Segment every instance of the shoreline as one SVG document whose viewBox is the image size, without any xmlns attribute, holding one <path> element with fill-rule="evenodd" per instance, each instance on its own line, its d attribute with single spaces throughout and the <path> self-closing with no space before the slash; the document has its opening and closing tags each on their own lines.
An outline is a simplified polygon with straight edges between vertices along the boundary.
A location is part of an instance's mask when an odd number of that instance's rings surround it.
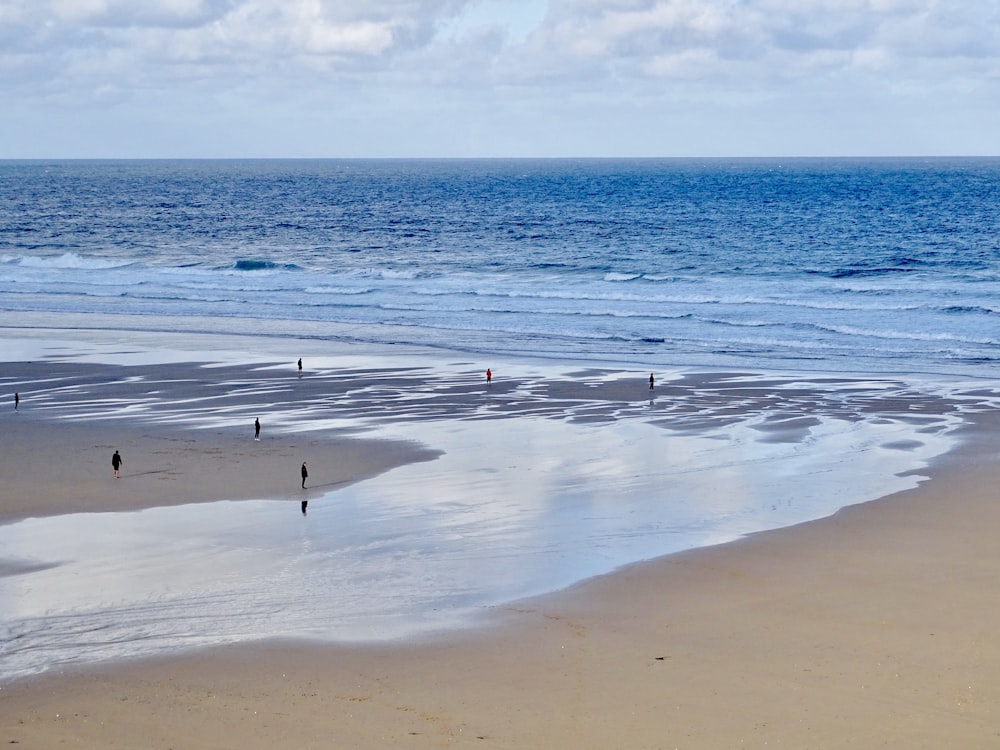
<svg viewBox="0 0 1000 750">
<path fill-rule="evenodd" d="M 823 358 L 793 359 L 770 359 L 749 368 L 740 358 L 726 355 L 679 359 L 669 356 L 608 355 L 603 357 L 574 356 L 570 353 L 509 352 L 497 356 L 491 351 L 405 343 L 407 336 L 393 337 L 392 331 L 405 332 L 405 327 L 385 325 L 383 338 L 375 342 L 364 325 L 331 322 L 252 318 L 212 318 L 210 326 L 200 317 L 172 315 L 141 315 L 102 312 L 79 315 L 59 312 L 11 311 L 0 328 L 0 338 L 34 340 L 49 336 L 70 346 L 81 337 L 90 344 L 97 343 L 109 352 L 140 347 L 172 350 L 185 353 L 188 362 L 192 352 L 215 352 L 240 353 L 236 361 L 279 360 L 289 357 L 290 342 L 294 342 L 292 360 L 300 356 L 325 359 L 357 356 L 358 351 L 364 352 L 360 359 L 394 361 L 401 366 L 424 359 L 462 363 L 477 362 L 485 369 L 494 359 L 517 364 L 520 368 L 547 367 L 556 361 L 577 370 L 637 368 L 639 372 L 652 370 L 667 371 L 750 371 L 775 374 L 800 373 L 806 377 L 834 376 L 854 379 L 912 377 L 933 381 L 980 380 L 993 378 L 993 370 L 977 368 L 947 368 L 900 369 L 899 363 L 865 362 L 863 366 L 831 368 L 831 363 Z M 189 346 L 192 340 L 203 342 L 197 348 Z"/>
<path fill-rule="evenodd" d="M 996 449 L 1000 416 L 985 408 L 967 417 L 955 448 L 931 461 L 917 487 L 843 508 L 831 516 L 620 567 L 557 591 L 486 608 L 475 627 L 389 642 L 347 645 L 281 638 L 65 669 L 0 685 L 0 739 L 28 747 L 113 745 L 208 747 L 363 746 L 404 742 L 414 748 L 473 745 L 509 748 L 798 746 L 993 747 L 1000 738 L 1000 651 L 991 630 L 1000 606 L 990 592 L 1000 570 L 993 537 L 1000 511 L 992 496 L 1000 478 Z M 391 429 L 350 433 L 342 423 L 311 432 L 296 431 L 294 422 L 264 422 L 267 451 L 257 456 L 245 413 L 210 414 L 200 426 L 176 423 L 176 413 L 150 411 L 139 426 L 114 399 L 97 402 L 85 390 L 69 411 L 89 410 L 78 420 L 63 421 L 59 405 L 23 400 L 18 429 L 31 434 L 0 458 L 6 478 L 3 522 L 75 509 L 100 512 L 220 499 L 300 499 L 295 471 L 302 450 L 319 451 L 339 482 L 350 483 L 437 458 L 434 447 L 399 439 Z M 630 408 L 632 383 L 597 380 L 548 384 L 542 402 L 573 406 L 577 420 L 608 420 L 608 414 L 585 405 L 595 388 L 605 388 L 611 414 Z M 476 407 L 480 385 L 445 383 L 446 406 L 422 399 L 414 412 L 452 419 Z M 877 413 L 889 403 L 924 431 L 941 429 L 941 403 L 905 400 L 905 392 L 870 407 Z M 777 442 L 798 440 L 810 414 L 764 422 L 761 433 Z M 117 496 L 140 455 L 155 455 L 171 442 L 144 476 L 142 495 Z M 363 377 L 378 380 L 379 396 L 359 407 L 366 413 L 403 384 L 397 371 L 369 370 Z M 110 483 L 110 452 L 122 442 L 126 474 L 118 484 Z M 244 388 L 234 369 L 212 367 L 206 381 Z M 742 399 L 768 396 L 766 378 L 737 390 Z M 88 444 L 93 452 L 50 452 L 56 423 L 62 446 Z M 273 487 L 248 480 L 235 458 L 252 463 Z M 186 454 L 181 441 L 203 436 L 214 447 Z M 165 367 L 157 392 L 190 369 Z M 344 392 L 358 393 L 356 372 L 343 379 Z M 690 413 L 691 429 L 700 429 L 705 415 Z M 321 395 L 329 381 L 303 384 Z M 130 385 L 132 405 L 147 385 Z"/>
</svg>

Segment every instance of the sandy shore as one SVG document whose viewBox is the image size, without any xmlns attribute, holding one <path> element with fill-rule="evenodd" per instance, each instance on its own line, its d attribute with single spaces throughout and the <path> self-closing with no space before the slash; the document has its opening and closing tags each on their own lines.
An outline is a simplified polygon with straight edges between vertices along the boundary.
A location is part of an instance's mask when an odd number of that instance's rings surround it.
<svg viewBox="0 0 1000 750">
<path fill-rule="evenodd" d="M 266 435 L 258 442 L 252 440 L 253 423 L 241 430 L 182 431 L 168 426 L 153 428 L 120 423 L 87 424 L 67 422 L 55 426 L 32 418 L 25 409 L 19 416 L 14 440 L 5 441 L 3 459 L 4 493 L 0 521 L 77 512 L 103 512 L 186 504 L 212 500 L 285 499 L 295 503 L 353 483 L 407 463 L 434 459 L 436 452 L 410 442 L 339 437 L 314 433 Z M 124 461 L 118 482 L 108 483 L 112 475 L 111 455 L 118 450 Z M 312 467 L 306 493 L 302 492 L 298 468 L 304 460 Z"/>
<path fill-rule="evenodd" d="M 914 490 L 842 511 L 832 518 L 633 566 L 548 596 L 496 608 L 485 628 L 433 640 L 358 647 L 273 642 L 208 650 L 165 659 L 63 671 L 6 685 L 0 692 L 0 741 L 20 747 L 279 748 L 379 747 L 648 748 L 808 747 L 993 748 L 1000 746 L 1000 599 L 997 595 L 1000 463 L 996 459 L 1000 420 L 987 413 L 965 431 L 963 447 L 935 464 L 931 480 Z M 0 455 L 4 520 L 76 510 L 105 510 L 225 498 L 300 497 L 294 470 L 307 453 L 333 483 L 355 481 L 405 463 L 434 457 L 421 446 L 323 434 L 266 434 L 268 450 L 260 452 L 243 427 L 217 428 L 211 435 L 168 423 L 154 429 L 108 418 L 60 423 L 32 416 L 30 399 L 23 407 Z M 127 472 L 117 485 L 109 483 L 111 450 L 121 448 Z M 248 461 L 267 479 L 246 482 Z M 118 492 L 141 479 L 142 492 Z"/>
</svg>

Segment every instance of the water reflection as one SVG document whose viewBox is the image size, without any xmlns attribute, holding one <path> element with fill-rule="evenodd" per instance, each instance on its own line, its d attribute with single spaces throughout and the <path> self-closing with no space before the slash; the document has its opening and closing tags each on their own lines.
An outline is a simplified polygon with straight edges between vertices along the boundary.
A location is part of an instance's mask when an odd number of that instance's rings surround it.
<svg viewBox="0 0 1000 750">
<path fill-rule="evenodd" d="M 741 425 L 694 435 L 678 434 L 633 420 L 596 426 L 527 417 L 503 422 L 469 421 L 394 426 L 385 437 L 422 441 L 446 452 L 436 461 L 407 466 L 377 478 L 302 501 L 296 514 L 293 502 L 221 502 L 120 513 L 82 514 L 27 520 L 0 527 L 0 629 L 0 677 L 38 672 L 61 663 L 163 653 L 186 647 L 273 637 L 367 640 L 396 638 L 470 622 L 486 606 L 558 588 L 630 562 L 830 514 L 846 501 L 858 503 L 916 483 L 915 476 L 900 477 L 949 446 L 943 419 L 937 433 L 888 419 L 853 421 L 825 418 L 810 426 L 807 441 L 762 439 L 759 426 Z"/>
</svg>

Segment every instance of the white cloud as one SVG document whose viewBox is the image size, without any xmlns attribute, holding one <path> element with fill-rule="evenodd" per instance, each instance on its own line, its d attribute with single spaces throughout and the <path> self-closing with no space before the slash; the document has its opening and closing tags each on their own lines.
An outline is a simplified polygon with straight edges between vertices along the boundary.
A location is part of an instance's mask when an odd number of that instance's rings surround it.
<svg viewBox="0 0 1000 750">
<path fill-rule="evenodd" d="M 818 69 L 817 60 L 834 67 L 868 66 L 877 58 L 883 71 L 892 61 L 935 58 L 996 58 L 1000 52 L 1000 14 L 996 0 L 943 3 L 925 0 L 551 0 L 547 7 L 537 0 L 370 0 L 364 4 L 346 0 L 143 0 L 0 0 L 0 22 L 13 49 L 23 55 L 64 56 L 113 48 L 125 51 L 136 66 L 159 64 L 173 52 L 186 61 L 204 58 L 220 66 L 228 58 L 241 67 L 250 55 L 261 56 L 262 67 L 268 67 L 266 57 L 382 57 L 387 68 L 395 56 L 421 51 L 439 63 L 435 49 L 458 45 L 491 29 L 502 31 L 509 56 L 527 65 L 537 63 L 542 71 L 576 66 L 585 57 L 610 67 L 628 61 L 636 73 L 702 76 L 697 65 L 678 64 L 681 60 L 730 61 L 716 71 L 739 75 L 741 65 L 788 64 L 805 76 Z"/>
<path fill-rule="evenodd" d="M 567 57 L 598 57 L 609 63 L 633 59 L 641 62 L 634 70 L 655 75 L 704 77 L 704 71 L 757 78 L 762 64 L 778 78 L 794 73 L 802 76 L 852 68 L 856 63 L 863 71 L 877 58 L 883 71 L 895 60 L 902 67 L 909 61 L 943 56 L 960 59 L 978 54 L 1000 57 L 1000 13 L 996 2 L 943 3 L 908 0 L 756 0 L 722 2 L 710 0 L 620 0 L 609 4 L 588 0 L 566 0 L 553 4 L 544 45 Z M 724 66 L 715 64 L 721 60 L 730 61 Z"/>
<path fill-rule="evenodd" d="M 765 118 L 764 102 L 820 120 L 819 110 L 834 104 L 845 114 L 882 101 L 900 111 L 937 105 L 926 97 L 942 97 L 970 118 L 1000 107 L 1000 80 L 1000 2 L 994 0 L 427 0 L 0 0 L 0 97 L 16 103 L 14 125 L 0 127 L 0 142 L 23 137 L 34 119 L 97 107 L 137 117 L 169 107 L 169 117 L 199 123 L 212 111 L 212 127 L 229 112 L 244 123 L 256 112 L 271 133 L 282 131 L 267 108 L 308 109 L 311 117 L 339 119 L 341 132 L 368 128 L 362 142 L 385 127 L 374 118 L 394 117 L 403 137 L 418 136 L 403 126 L 408 117 L 425 123 L 429 143 L 437 111 L 451 111 L 451 122 L 464 121 L 471 142 L 480 129 L 493 142 L 521 142 L 492 131 L 500 127 L 579 128 L 566 113 L 604 123 L 610 109 L 656 119 L 636 133 L 653 133 L 685 107 L 699 106 L 704 116 Z"/>
<path fill-rule="evenodd" d="M 52 0 L 47 15 L 56 24 L 83 24 L 96 27 L 135 26 L 187 27 L 198 25 L 221 16 L 231 4 L 229 0 L 143 0 L 139 2 L 132 0 Z M 42 0 L 32 6 L 44 13 L 46 3 Z"/>
</svg>

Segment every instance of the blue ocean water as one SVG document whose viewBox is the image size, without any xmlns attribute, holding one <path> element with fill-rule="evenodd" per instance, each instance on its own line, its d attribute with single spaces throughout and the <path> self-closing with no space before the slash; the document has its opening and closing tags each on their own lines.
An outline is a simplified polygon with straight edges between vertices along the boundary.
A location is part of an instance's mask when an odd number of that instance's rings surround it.
<svg viewBox="0 0 1000 750">
<path fill-rule="evenodd" d="M 0 161 L 0 312 L 72 313 L 83 327 L 88 313 L 127 313 L 133 326 L 171 330 L 164 316 L 184 317 L 190 330 L 420 345 L 480 354 L 641 363 L 645 366 L 715 366 L 861 372 L 907 371 L 992 377 L 1000 354 L 1000 158 L 924 159 L 97 161 Z"/>
</svg>

